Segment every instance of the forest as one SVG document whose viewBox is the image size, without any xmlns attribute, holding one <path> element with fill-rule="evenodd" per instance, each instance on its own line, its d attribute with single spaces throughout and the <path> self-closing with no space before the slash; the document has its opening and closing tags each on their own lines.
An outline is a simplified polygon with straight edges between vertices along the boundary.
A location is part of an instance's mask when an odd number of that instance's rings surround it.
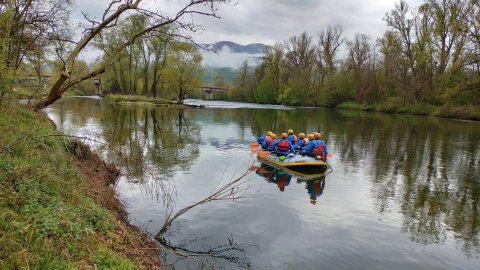
<svg viewBox="0 0 480 270">
<path fill-rule="evenodd" d="M 384 16 L 387 29 L 381 37 L 374 40 L 367 34 L 358 33 L 349 40 L 344 34 L 345 28 L 341 24 L 329 25 L 314 35 L 304 32 L 267 48 L 262 63 L 251 72 L 248 63 L 244 62 L 235 79 L 228 96 L 229 100 L 277 104 L 335 107 L 395 112 L 402 109 L 413 110 L 427 114 L 439 108 L 445 114 L 452 113 L 463 114 L 479 118 L 480 91 L 480 2 L 476 0 L 427 0 L 417 8 L 412 8 L 403 0 Z"/>
<path fill-rule="evenodd" d="M 364 33 L 357 33 L 352 38 L 345 35 L 345 27 L 338 23 L 320 27 L 316 34 L 304 32 L 267 47 L 261 65 L 251 66 L 247 61 L 239 68 L 227 95 L 219 95 L 214 98 L 235 101 L 302 106 L 317 106 L 436 115 L 457 118 L 480 119 L 480 2 L 476 0 L 426 0 L 420 6 L 412 8 L 403 0 L 395 5 L 384 17 L 386 29 L 382 36 L 375 39 Z M 98 33 L 82 37 L 85 44 L 68 42 L 75 34 L 69 25 L 71 18 L 67 11 L 72 1 L 53 1 L 46 3 L 35 1 L 21 1 L 34 4 L 24 16 L 12 6 L 3 5 L 0 13 L 2 33 L 0 63 L 0 102 L 11 94 L 34 100 L 44 98 L 42 102 L 35 105 L 36 110 L 46 106 L 66 93 L 81 94 L 92 94 L 96 91 L 92 79 L 101 78 L 101 94 L 138 95 L 182 102 L 187 97 L 201 97 L 195 89 L 202 85 L 202 49 L 185 31 L 194 31 L 197 26 L 175 21 L 164 24 L 161 17 L 145 12 L 130 14 L 124 12 L 108 22 L 111 26 L 98 29 Z M 102 53 L 93 63 L 88 64 L 78 56 L 87 45 Z M 224 86 L 226 81 L 217 76 L 212 83 Z M 25 86 L 20 83 L 25 77 L 35 82 Z M 94 29 L 85 24 L 85 32 Z M 65 66 L 71 75 L 65 76 Z"/>
</svg>

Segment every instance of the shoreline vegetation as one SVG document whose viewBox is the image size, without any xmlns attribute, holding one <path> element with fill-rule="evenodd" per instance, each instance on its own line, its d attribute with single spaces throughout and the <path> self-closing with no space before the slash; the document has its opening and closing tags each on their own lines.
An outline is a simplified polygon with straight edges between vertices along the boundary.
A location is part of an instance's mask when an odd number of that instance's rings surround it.
<svg viewBox="0 0 480 270">
<path fill-rule="evenodd" d="M 471 105 L 456 106 L 450 105 L 437 106 L 426 104 L 417 103 L 404 106 L 400 104 L 392 102 L 388 102 L 376 104 L 363 104 L 351 101 L 338 104 L 334 109 L 351 110 L 388 113 L 393 114 L 399 114 L 425 116 L 464 120 L 480 121 L 480 107 Z M 109 102 L 121 104 L 132 104 L 144 106 L 155 106 L 171 108 L 188 108 L 192 107 L 197 108 L 203 108 L 204 106 L 181 104 L 159 98 L 152 98 L 136 95 L 108 95 L 103 98 Z M 324 108 L 332 108 L 325 106 L 318 106 Z"/>
<path fill-rule="evenodd" d="M 130 104 L 134 104 L 144 106 L 151 106 L 171 108 L 202 108 L 205 106 L 198 105 L 194 105 L 182 104 L 175 101 L 172 101 L 160 98 L 155 98 L 138 95 L 124 95 L 112 94 L 104 97 L 105 100 L 112 103 L 122 104 L 126 105 Z"/>
<path fill-rule="evenodd" d="M 335 109 L 355 110 L 371 112 L 378 112 L 394 114 L 399 114 L 423 116 L 428 116 L 453 119 L 466 120 L 480 121 L 480 107 L 471 105 L 455 106 L 450 105 L 438 106 L 423 104 L 412 104 L 404 106 L 390 103 L 370 104 L 362 104 L 355 102 L 345 102 L 336 106 Z"/>
<path fill-rule="evenodd" d="M 113 164 L 107 164 L 91 151 L 88 146 L 55 130 L 50 119 L 44 115 L 17 105 L 0 108 L 0 177 L 0 269 L 162 269 L 159 257 L 159 248 L 153 240 L 137 228 L 128 223 L 127 215 L 113 188 L 117 180 L 119 173 Z"/>
</svg>

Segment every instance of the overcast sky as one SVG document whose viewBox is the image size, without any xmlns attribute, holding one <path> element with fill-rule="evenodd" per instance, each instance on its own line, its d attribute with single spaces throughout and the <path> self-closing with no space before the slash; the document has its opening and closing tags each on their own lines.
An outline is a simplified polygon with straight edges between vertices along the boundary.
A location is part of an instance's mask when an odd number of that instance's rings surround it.
<svg viewBox="0 0 480 270">
<path fill-rule="evenodd" d="M 315 34 L 328 25 L 338 23 L 344 25 L 346 37 L 351 37 L 356 33 L 368 33 L 373 39 L 379 36 L 386 30 L 386 25 L 383 20 L 384 14 L 393 9 L 398 0 L 238 0 L 237 5 L 218 5 L 218 15 L 222 18 L 218 19 L 212 17 L 196 16 L 192 19 L 197 23 L 203 25 L 206 29 L 194 37 L 200 43 L 212 43 L 224 40 L 230 40 L 244 45 L 252 43 L 262 43 L 271 45 L 276 42 L 285 40 L 289 37 L 305 31 L 311 34 Z M 103 9 L 110 0 L 76 0 L 73 14 L 74 22 L 80 22 L 82 18 L 80 11 L 85 11 L 95 17 L 103 13 Z M 180 0 L 145 0 L 143 6 L 169 14 L 173 14 L 186 1 Z M 423 0 L 406 0 L 411 7 L 417 7 Z"/>
</svg>

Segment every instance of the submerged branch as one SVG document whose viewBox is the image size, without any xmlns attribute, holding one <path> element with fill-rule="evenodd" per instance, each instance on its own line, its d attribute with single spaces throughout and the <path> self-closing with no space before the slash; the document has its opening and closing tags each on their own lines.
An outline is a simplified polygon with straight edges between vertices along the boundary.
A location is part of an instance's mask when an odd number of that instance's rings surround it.
<svg viewBox="0 0 480 270">
<path fill-rule="evenodd" d="M 243 199 L 248 197 L 246 194 L 247 189 L 240 189 L 240 186 L 247 182 L 246 181 L 245 177 L 252 171 L 248 170 L 238 177 L 239 178 L 234 179 L 218 189 L 202 200 L 195 203 L 179 210 L 176 214 L 172 216 L 173 213 L 169 213 L 161 229 L 155 237 L 159 242 L 162 238 L 161 236 L 166 232 L 173 222 L 179 217 L 191 209 L 203 204 L 213 201 L 228 200 L 232 200 Z"/>
</svg>

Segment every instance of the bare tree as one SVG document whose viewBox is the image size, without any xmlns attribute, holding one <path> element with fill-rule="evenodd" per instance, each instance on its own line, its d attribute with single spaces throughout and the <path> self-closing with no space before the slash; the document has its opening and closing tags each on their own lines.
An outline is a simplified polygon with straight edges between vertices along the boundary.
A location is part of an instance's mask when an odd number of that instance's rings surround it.
<svg viewBox="0 0 480 270">
<path fill-rule="evenodd" d="M 411 71 L 414 89 L 414 93 L 415 101 L 418 101 L 420 94 L 421 90 L 419 85 L 418 78 L 416 63 L 418 56 L 415 50 L 415 43 L 413 35 L 414 29 L 414 21 L 409 15 L 409 7 L 405 0 L 401 0 L 400 3 L 395 5 L 395 9 L 385 16 L 385 20 L 388 26 L 392 27 L 399 37 L 402 45 L 401 47 L 402 53 L 406 59 L 406 63 Z"/>
<path fill-rule="evenodd" d="M 44 108 L 59 99 L 67 89 L 80 82 L 91 78 L 104 72 L 111 63 L 110 61 L 106 61 L 87 74 L 71 80 L 72 75 L 71 68 L 77 57 L 95 38 L 100 36 L 105 30 L 116 26 L 117 21 L 125 14 L 137 14 L 145 16 L 148 19 L 144 28 L 139 29 L 133 33 L 116 48 L 109 53 L 109 58 L 114 58 L 116 53 L 131 45 L 138 39 L 156 31 L 167 25 L 175 25 L 179 28 L 189 31 L 198 31 L 200 27 L 192 22 L 188 22 L 181 19 L 187 15 L 192 15 L 194 14 L 217 17 L 216 12 L 215 4 L 220 3 L 227 3 L 231 0 L 191 0 L 173 16 L 171 16 L 144 8 L 140 5 L 143 0 L 111 0 L 104 12 L 100 21 L 98 22 L 85 16 L 90 26 L 86 27 L 83 37 L 79 41 L 75 43 L 72 50 L 70 50 L 62 60 L 61 74 L 55 80 L 47 96 L 34 104 L 33 109 L 38 110 Z M 67 84 L 68 78 L 70 80 Z"/>
<path fill-rule="evenodd" d="M 337 53 L 339 48 L 345 40 L 342 37 L 344 29 L 342 25 L 337 24 L 335 25 L 329 25 L 326 30 L 322 31 L 318 34 L 318 44 L 321 56 L 325 65 L 325 70 L 328 74 L 332 74 L 335 70 L 335 57 Z"/>
<path fill-rule="evenodd" d="M 374 50 L 369 42 L 370 38 L 364 34 L 356 34 L 354 40 L 347 43 L 349 48 L 349 56 L 348 60 L 350 68 L 353 72 L 353 78 L 356 85 L 357 100 L 361 102 L 366 102 L 370 100 L 368 100 L 369 94 L 371 94 L 373 90 L 373 85 L 374 75 L 373 68 L 374 62 L 372 54 Z"/>
</svg>

